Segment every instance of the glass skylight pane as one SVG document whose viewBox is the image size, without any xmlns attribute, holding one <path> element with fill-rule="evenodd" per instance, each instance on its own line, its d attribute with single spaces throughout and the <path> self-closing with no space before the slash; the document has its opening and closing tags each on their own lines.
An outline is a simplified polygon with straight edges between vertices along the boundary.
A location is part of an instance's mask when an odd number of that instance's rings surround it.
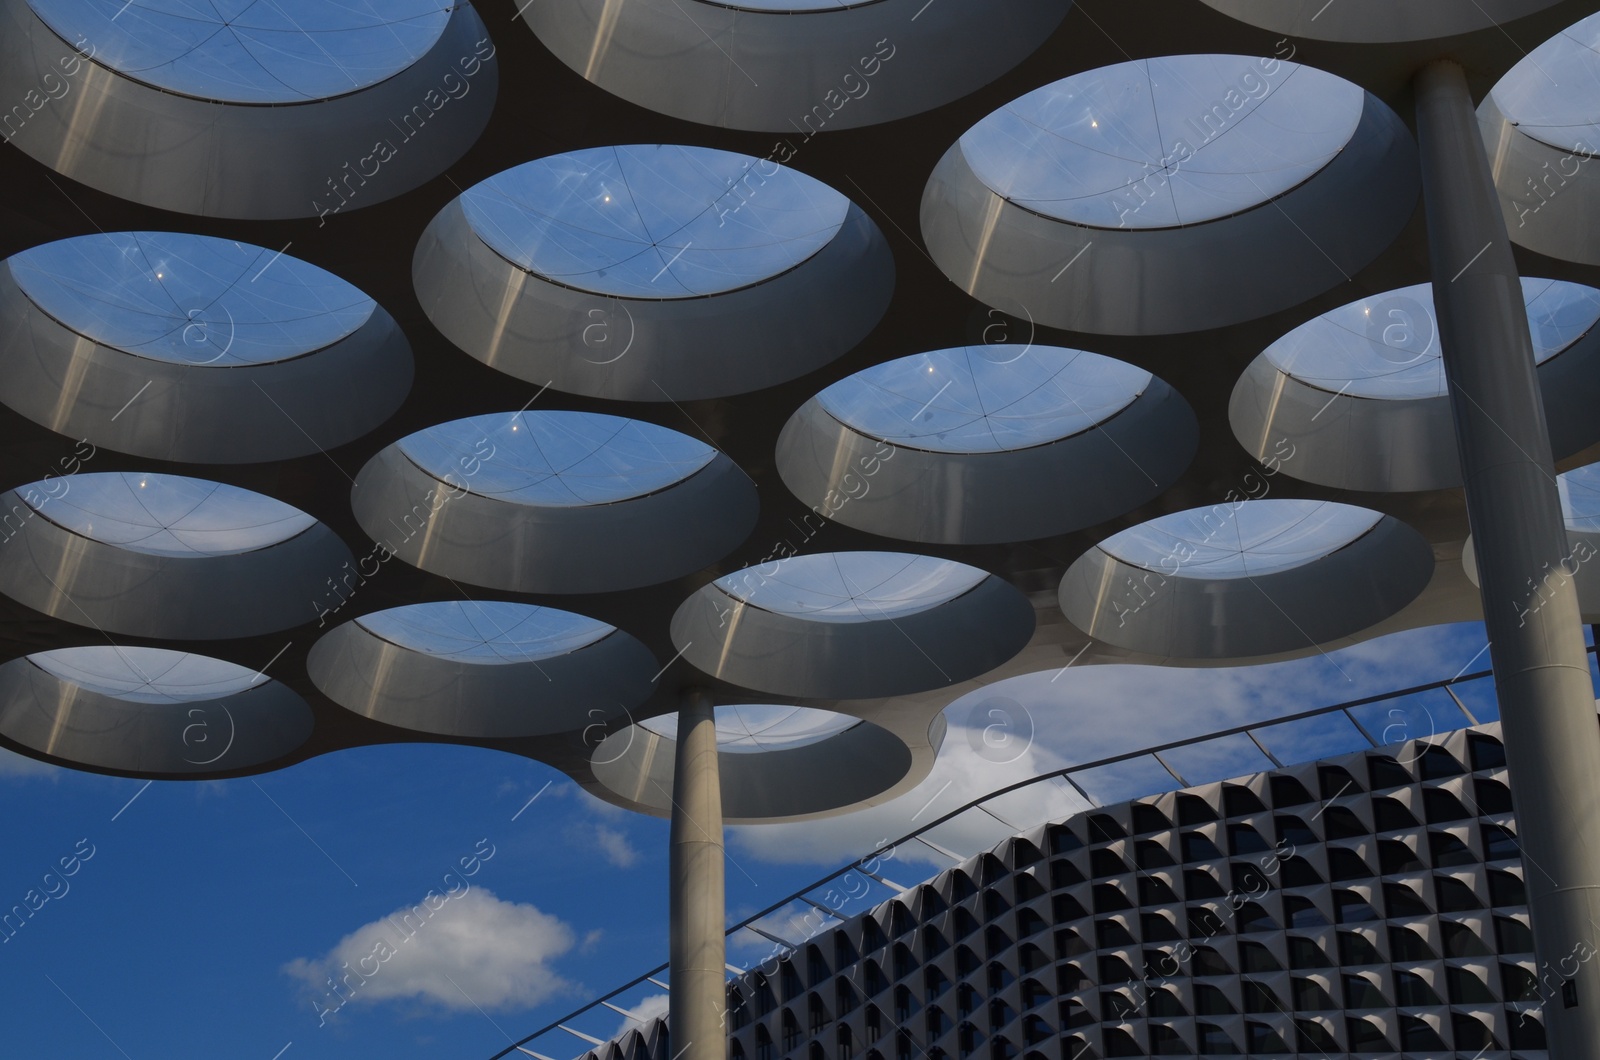
<svg viewBox="0 0 1600 1060">
<path fill-rule="evenodd" d="M 1080 73 L 1028 93 L 980 121 L 959 140 L 964 155 L 975 174 L 993 191 L 1018 205 L 1067 222 L 1102 227 L 1161 228 L 1213 220 L 1260 205 L 1311 177 L 1344 147 L 1360 122 L 1366 100 L 1362 88 L 1325 72 L 1274 59 L 1229 55 L 1178 55 L 1129 62 Z"/>
<path fill-rule="evenodd" d="M 75 475 L 67 492 L 53 497 L 43 485 L 18 487 L 16 492 L 45 519 L 85 538 L 143 553 L 170 556 L 215 556 L 242 553 L 278 544 L 307 530 L 317 522 L 312 516 L 273 498 L 226 484 L 172 475 L 122 472 Z"/>
<path fill-rule="evenodd" d="M 1537 363 L 1542 362 L 1570 346 L 1600 322 L 1600 290 L 1585 285 L 1557 280 L 1523 278 L 1522 284 Z"/>
<path fill-rule="evenodd" d="M 1600 154 L 1600 13 L 1582 20 L 1538 46 L 1507 72 L 1491 91 L 1496 106 L 1526 135 L 1563 151 L 1571 151 L 1590 157 Z"/>
<path fill-rule="evenodd" d="M 1141 756 L 1120 762 L 1084 769 L 1071 774 L 1072 780 L 1100 806 L 1104 806 L 1165 791 L 1177 790 L 1179 784 L 1169 771 L 1152 756 Z"/>
<path fill-rule="evenodd" d="M 983 345 L 934 351 L 898 359 L 861 371 L 821 391 L 817 400 L 830 415 L 863 434 L 902 446 L 952 453 L 1001 452 L 1045 444 L 1085 431 L 1111 418 L 1134 401 L 1150 382 L 1150 373 L 1116 360 L 1077 350 L 1040 346 Z"/>
<path fill-rule="evenodd" d="M 40 19 L 67 42 L 92 44 L 94 59 L 129 78 L 172 92 L 213 101 L 257 104 L 301 102 L 329 98 L 365 88 L 403 71 L 429 50 L 440 37 L 455 5 L 453 0 L 27 0 Z"/>
<path fill-rule="evenodd" d="M 111 348 L 172 363 L 222 367 L 270 363 L 304 355 L 333 344 L 359 329 L 372 315 L 376 304 L 354 286 L 315 266 L 278 252 L 234 241 L 180 233 L 124 232 L 81 236 L 37 246 L 7 259 L 13 278 L 26 296 L 49 316 L 80 335 Z"/>
<path fill-rule="evenodd" d="M 780 13 L 799 12 L 817 12 L 839 10 L 875 2 L 875 0 L 815 0 L 736 0 L 702 0 L 720 6 L 745 10 Z"/>
<path fill-rule="evenodd" d="M 574 652 L 607 637 L 615 628 L 605 623 L 561 610 L 516 603 L 484 601 L 444 601 L 403 606 L 360 616 L 356 621 L 363 628 L 382 639 L 419 653 L 481 664 L 516 663 L 548 659 Z"/>
<path fill-rule="evenodd" d="M 951 561 L 900 553 L 870 552 L 838 552 L 789 557 L 776 562 L 770 575 L 766 567 L 753 568 L 720 579 L 714 584 L 734 598 L 767 611 L 819 621 L 849 623 L 894 619 L 937 607 L 971 590 L 988 576 L 983 570 Z"/>
<path fill-rule="evenodd" d="M 719 753 L 755 753 L 796 748 L 817 742 L 843 732 L 861 723 L 856 717 L 824 710 L 792 706 L 751 704 L 715 707 L 715 726 Z M 642 727 L 665 738 L 676 740 L 678 732 L 678 715 L 672 712 L 640 722 Z"/>
<path fill-rule="evenodd" d="M 1274 367 L 1308 384 L 1336 393 L 1358 397 L 1397 400 L 1443 397 L 1447 392 L 1430 284 L 1418 284 L 1349 303 L 1301 325 L 1268 347 L 1264 355 Z M 1521 279 L 1537 364 L 1545 362 L 1582 337 L 1600 320 L 1600 290 L 1571 282 L 1537 278 Z"/>
<path fill-rule="evenodd" d="M 1558 476 L 1557 481 L 1565 523 L 1568 529 L 1587 533 L 1600 533 L 1600 463 L 1594 463 L 1570 471 Z"/>
<path fill-rule="evenodd" d="M 1383 517 L 1381 513 L 1349 505 L 1298 499 L 1262 499 L 1173 513 L 1125 530 L 1102 542 L 1099 548 L 1124 563 L 1183 577 L 1210 579 L 1254 577 L 1292 569 L 1335 552 L 1369 532 Z"/>
<path fill-rule="evenodd" d="M 820 182 L 770 161 L 713 149 L 664 145 L 640 145 L 588 149 L 533 161 L 498 174 L 470 188 L 459 198 L 468 222 L 485 243 L 513 264 L 557 283 L 601 294 L 650 299 L 694 297 L 725 292 L 765 281 L 804 262 L 834 238 L 848 213 L 849 200 Z"/>
<path fill-rule="evenodd" d="M 1246 776 L 1273 768 L 1272 763 L 1246 734 L 1240 733 L 1168 749 L 1161 752 L 1162 759 L 1175 770 L 1191 785 L 1196 785 Z"/>
<path fill-rule="evenodd" d="M 618 502 L 667 488 L 698 472 L 715 458 L 717 450 L 686 435 L 642 421 L 595 413 L 548 410 L 472 417 L 435 426 L 405 437 L 397 443 L 402 453 L 432 476 L 473 493 L 526 504 L 567 507 Z"/>
<path fill-rule="evenodd" d="M 1350 708 L 1350 715 L 1378 745 L 1383 746 L 1401 743 L 1410 740 L 1432 740 L 1460 728 L 1471 725 L 1471 721 L 1445 690 L 1436 689 L 1426 692 L 1394 697 Z"/>
<path fill-rule="evenodd" d="M 28 660 L 62 681 L 133 703 L 176 703 L 219 698 L 237 693 L 268 680 L 256 671 L 206 656 L 155 648 L 96 645 L 53 650 L 29 655 Z"/>
<path fill-rule="evenodd" d="M 1268 725 L 1253 730 L 1255 735 L 1272 755 L 1286 766 L 1368 749 L 1373 746 L 1351 720 L 1341 711 L 1297 720 Z"/>
</svg>

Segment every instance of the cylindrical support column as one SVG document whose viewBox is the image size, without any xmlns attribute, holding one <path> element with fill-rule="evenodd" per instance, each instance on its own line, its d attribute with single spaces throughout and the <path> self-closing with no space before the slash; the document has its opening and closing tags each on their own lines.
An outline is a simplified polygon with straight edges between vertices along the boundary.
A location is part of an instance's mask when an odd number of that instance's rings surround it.
<svg viewBox="0 0 1600 1060">
<path fill-rule="evenodd" d="M 671 1052 L 675 1060 L 726 1060 L 726 1012 L 724 861 L 723 821 L 713 704 L 708 694 L 698 689 L 685 692 L 679 708 L 670 836 L 670 1007 L 668 1020 Z"/>
<path fill-rule="evenodd" d="M 1445 371 L 1448 379 L 1510 774 L 1539 966 L 1539 993 L 1552 1060 L 1600 1060 L 1600 964 L 1589 963 L 1600 951 L 1600 737 L 1569 554 L 1521 287 L 1464 72 L 1453 62 L 1435 60 L 1414 78 L 1434 298 Z"/>
</svg>

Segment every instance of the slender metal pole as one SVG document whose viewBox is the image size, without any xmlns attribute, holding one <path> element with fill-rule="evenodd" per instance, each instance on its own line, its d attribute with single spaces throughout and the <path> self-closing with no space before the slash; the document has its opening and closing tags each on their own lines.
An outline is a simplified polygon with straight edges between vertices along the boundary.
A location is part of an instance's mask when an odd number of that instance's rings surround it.
<svg viewBox="0 0 1600 1060">
<path fill-rule="evenodd" d="M 1600 950 L 1600 737 L 1567 544 L 1522 292 L 1465 75 L 1456 63 L 1440 60 L 1423 67 L 1414 78 L 1434 299 L 1454 418 L 1517 818 L 1539 967 L 1539 993 L 1551 1060 L 1600 1060 L 1600 966 L 1589 962 Z"/>
<path fill-rule="evenodd" d="M 671 1054 L 678 1060 L 726 1060 L 726 1009 L 724 855 L 723 823 L 713 706 L 710 697 L 700 689 L 686 691 L 679 708 L 670 839 L 670 975 L 671 999 L 668 1019 Z"/>
</svg>

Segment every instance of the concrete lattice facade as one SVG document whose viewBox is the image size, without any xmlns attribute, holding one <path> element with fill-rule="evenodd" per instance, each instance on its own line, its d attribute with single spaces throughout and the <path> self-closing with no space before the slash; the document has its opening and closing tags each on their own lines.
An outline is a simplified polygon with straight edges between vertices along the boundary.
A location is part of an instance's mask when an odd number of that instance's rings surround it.
<svg viewBox="0 0 1600 1060">
<path fill-rule="evenodd" d="M 1581 942 L 1541 976 L 1532 954 L 1521 859 L 1498 724 L 1431 738 L 1134 800 L 1033 829 L 809 940 L 784 959 L 738 977 L 729 984 L 730 1056 L 736 1060 L 901 1060 L 967 1057 L 1078 1060 L 1105 1057 L 1244 1055 L 1543 1059 L 1542 1004 L 1558 997 L 1563 979 L 1596 952 Z M 668 1060 L 673 1054 L 663 1018 L 588 1053 L 582 1060 Z"/>
</svg>

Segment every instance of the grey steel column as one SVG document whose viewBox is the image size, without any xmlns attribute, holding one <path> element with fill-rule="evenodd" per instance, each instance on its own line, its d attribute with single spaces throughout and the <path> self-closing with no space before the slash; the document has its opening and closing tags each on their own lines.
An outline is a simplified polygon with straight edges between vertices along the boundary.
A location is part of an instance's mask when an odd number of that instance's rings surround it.
<svg viewBox="0 0 1600 1060">
<path fill-rule="evenodd" d="M 679 709 L 670 841 L 670 1007 L 668 1020 L 671 1054 L 677 1060 L 726 1060 L 726 1025 L 725 925 L 723 821 L 713 706 L 710 696 L 700 690 L 685 691 Z"/>
<path fill-rule="evenodd" d="M 1600 1060 L 1600 966 L 1590 962 L 1600 950 L 1600 737 L 1574 584 L 1559 568 L 1568 551 L 1520 283 L 1464 72 L 1451 61 L 1434 61 L 1414 76 L 1434 298 L 1457 435 L 1508 761 L 1510 766 L 1538 959 L 1541 998 L 1552 1060 Z"/>
</svg>

